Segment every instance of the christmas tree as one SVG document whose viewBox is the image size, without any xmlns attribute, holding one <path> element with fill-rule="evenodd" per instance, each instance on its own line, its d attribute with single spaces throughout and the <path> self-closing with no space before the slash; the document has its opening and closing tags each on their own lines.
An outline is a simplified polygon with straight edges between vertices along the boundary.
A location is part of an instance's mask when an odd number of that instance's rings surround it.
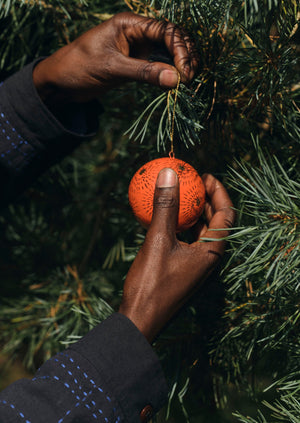
<svg viewBox="0 0 300 423">
<path fill-rule="evenodd" d="M 145 162 L 168 154 L 170 147 L 170 116 L 174 110 L 174 146 L 176 156 L 190 163 L 201 173 L 210 172 L 220 179 L 229 190 L 237 212 L 237 221 L 228 239 L 228 248 L 219 273 L 211 278 L 157 340 L 154 347 L 160 358 L 171 389 L 168 406 L 157 416 L 157 421 L 184 422 L 298 422 L 300 418 L 300 340 L 299 336 L 300 264 L 299 246 L 300 230 L 299 123 L 300 119 L 299 96 L 300 6 L 296 0 L 223 0 L 147 0 L 89 1 L 79 0 L 0 0 L 1 81 L 37 57 L 47 56 L 93 26 L 121 11 L 130 11 L 154 18 L 173 22 L 186 29 L 194 41 L 199 55 L 199 68 L 192 84 L 187 87 L 180 83 L 175 105 L 175 91 L 169 94 L 156 88 L 132 83 L 110 92 L 110 97 L 103 100 L 104 112 L 100 117 L 100 130 L 98 135 L 48 171 L 16 202 L 1 212 L 0 222 L 1 240 L 0 270 L 1 274 L 0 342 L 4 353 L 12 359 L 21 357 L 28 369 L 33 372 L 42 362 L 80 337 L 115 310 L 120 302 L 124 277 L 146 233 L 135 220 L 128 205 L 127 192 L 132 174 Z"/>
</svg>

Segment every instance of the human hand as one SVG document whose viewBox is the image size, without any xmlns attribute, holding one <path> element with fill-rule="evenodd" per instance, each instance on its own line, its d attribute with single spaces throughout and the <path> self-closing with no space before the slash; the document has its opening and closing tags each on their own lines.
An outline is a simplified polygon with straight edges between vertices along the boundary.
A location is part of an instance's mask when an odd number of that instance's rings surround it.
<svg viewBox="0 0 300 423">
<path fill-rule="evenodd" d="M 220 239 L 228 235 L 228 229 L 233 225 L 234 217 L 233 205 L 224 186 L 211 175 L 206 174 L 202 177 L 208 198 L 205 207 L 205 213 L 208 226 L 203 223 L 197 226 L 196 242 L 189 244 L 179 241 L 176 236 L 176 228 L 179 200 L 179 183 L 176 173 L 170 169 L 163 169 L 159 174 L 155 188 L 153 218 L 144 243 L 133 263 L 129 271 L 125 282 L 122 302 L 118 311 L 130 319 L 151 343 L 160 331 L 170 319 L 197 290 L 214 269 L 224 253 L 225 241 Z M 202 237 L 217 239 L 215 241 L 199 242 Z"/>
<path fill-rule="evenodd" d="M 58 101 L 67 102 L 83 102 L 98 98 L 106 91 L 111 88 L 128 81 L 136 81 L 145 82 L 168 89 L 176 87 L 179 71 L 182 83 L 189 83 L 193 78 L 197 65 L 197 60 L 195 50 L 191 41 L 185 33 L 173 24 L 148 18 L 128 12 L 124 12 L 116 15 L 107 21 L 95 27 L 82 35 L 70 44 L 65 46 L 44 60 L 38 63 L 33 72 L 34 83 L 42 99 L 51 105 Z M 146 59 L 158 45 L 164 45 L 172 56 L 175 66 L 160 62 L 151 62 Z"/>
</svg>

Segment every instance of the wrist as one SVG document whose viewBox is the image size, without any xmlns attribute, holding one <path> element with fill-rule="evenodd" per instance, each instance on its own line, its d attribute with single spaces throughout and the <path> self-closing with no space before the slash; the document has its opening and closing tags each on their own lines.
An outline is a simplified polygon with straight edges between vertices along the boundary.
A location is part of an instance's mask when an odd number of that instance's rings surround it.
<svg viewBox="0 0 300 423">
<path fill-rule="evenodd" d="M 41 99 L 47 106 L 51 108 L 54 106 L 59 108 L 64 105 L 68 102 L 68 98 L 58 87 L 54 82 L 54 78 L 53 77 L 54 73 L 51 67 L 51 62 L 50 58 L 45 58 L 45 59 L 37 63 L 33 70 L 33 82 L 38 94 Z"/>
<path fill-rule="evenodd" d="M 125 306 L 121 304 L 119 310 L 117 311 L 121 314 L 122 314 L 128 318 L 137 328 L 144 336 L 150 344 L 153 342 L 157 334 L 157 333 L 153 328 L 152 320 L 151 317 L 147 317 L 147 312 L 143 313 L 135 311 L 132 308 L 128 309 Z"/>
<path fill-rule="evenodd" d="M 43 102 L 44 102 L 55 92 L 54 88 L 47 77 L 47 73 L 45 71 L 45 62 L 48 60 L 46 59 L 43 60 L 37 63 L 33 70 L 33 82 L 38 93 Z"/>
</svg>

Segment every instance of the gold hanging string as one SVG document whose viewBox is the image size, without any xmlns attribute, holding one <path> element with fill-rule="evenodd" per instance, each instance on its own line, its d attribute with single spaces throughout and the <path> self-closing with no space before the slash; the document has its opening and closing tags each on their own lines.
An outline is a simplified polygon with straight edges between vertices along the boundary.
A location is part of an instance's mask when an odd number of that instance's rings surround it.
<svg viewBox="0 0 300 423">
<path fill-rule="evenodd" d="M 177 84 L 175 91 L 174 99 L 173 110 L 171 114 L 170 107 L 170 97 L 172 94 L 174 90 L 169 90 L 168 93 L 167 100 L 168 120 L 169 125 L 170 129 L 170 134 L 171 148 L 169 154 L 170 159 L 175 157 L 174 150 L 174 136 L 175 116 L 175 111 L 178 93 L 180 82 L 180 75 L 178 71 L 177 72 L 178 75 Z"/>
</svg>

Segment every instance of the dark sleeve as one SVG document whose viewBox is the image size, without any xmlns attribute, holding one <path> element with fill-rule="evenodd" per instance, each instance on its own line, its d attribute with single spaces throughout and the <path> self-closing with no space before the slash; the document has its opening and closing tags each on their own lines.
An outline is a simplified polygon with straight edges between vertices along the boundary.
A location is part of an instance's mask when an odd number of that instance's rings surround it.
<svg viewBox="0 0 300 423">
<path fill-rule="evenodd" d="M 89 139 L 97 130 L 100 107 L 96 101 L 84 105 L 76 104 L 68 105 L 63 120 L 59 120 L 52 114 L 41 100 L 33 84 L 32 71 L 38 60 L 23 69 L 6 80 L 0 87 L 0 206 L 6 205 L 10 201 L 14 199 L 42 173 L 55 163 L 70 153 L 83 141 Z"/>
<path fill-rule="evenodd" d="M 0 394 L 0 423 L 52 423 L 119 422 L 139 422 L 141 416 L 151 415 L 151 410 L 157 411 L 166 399 L 167 389 L 159 362 L 150 345 L 129 319 L 120 314 L 115 313 L 69 349 L 57 355 L 45 363 L 32 380 L 23 379 L 12 384 Z M 78 104 L 71 107 L 65 115 L 63 123 L 52 114 L 40 100 L 32 81 L 33 63 L 7 80 L 0 87 L 0 183 L 1 191 L 0 200 L 2 205 L 13 199 L 37 177 L 51 165 L 73 150 L 79 143 L 93 135 L 97 128 L 96 105 L 90 104 L 82 108 Z"/>
<path fill-rule="evenodd" d="M 0 394 L 0 421 L 7 423 L 76 423 L 98 422 L 114 423 L 121 422 L 136 423 L 144 421 L 161 408 L 167 396 L 167 389 L 158 359 L 147 341 L 129 319 L 119 313 L 115 313 L 90 332 L 72 347 L 48 360 L 39 370 L 32 380 L 23 379 L 12 384 Z"/>
</svg>

